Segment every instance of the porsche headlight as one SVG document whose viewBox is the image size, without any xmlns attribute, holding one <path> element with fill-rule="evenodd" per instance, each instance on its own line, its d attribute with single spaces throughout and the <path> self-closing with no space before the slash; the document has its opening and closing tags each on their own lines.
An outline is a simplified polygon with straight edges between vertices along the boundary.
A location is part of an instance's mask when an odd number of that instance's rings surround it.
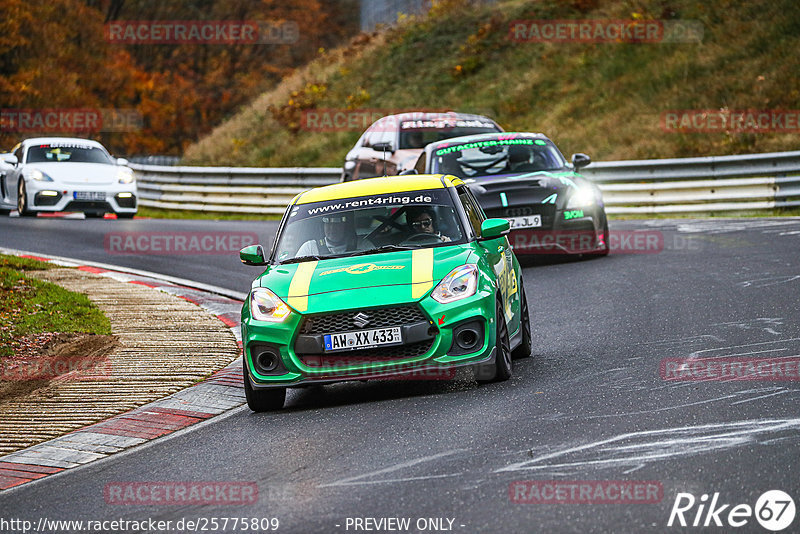
<svg viewBox="0 0 800 534">
<path fill-rule="evenodd" d="M 275 322 L 282 322 L 291 312 L 290 308 L 276 295 L 270 289 L 259 287 L 252 290 L 250 297 L 250 310 L 253 318 L 260 321 Z"/>
<path fill-rule="evenodd" d="M 117 179 L 120 184 L 129 184 L 135 181 L 135 177 L 133 172 L 130 168 L 126 168 L 122 167 L 124 168 L 119 169 L 117 173 Z"/>
<path fill-rule="evenodd" d="M 569 210 L 579 208 L 590 207 L 596 203 L 596 197 L 594 191 L 587 187 L 582 187 L 574 191 L 567 202 L 566 209 Z"/>
<path fill-rule="evenodd" d="M 446 275 L 434 289 L 431 295 L 437 302 L 444 304 L 449 303 L 472 296 L 477 292 L 478 271 L 477 266 L 473 264 L 467 264 L 453 269 L 447 276 Z"/>
<path fill-rule="evenodd" d="M 37 181 L 48 182 L 52 182 L 53 179 L 38 169 L 33 169 L 29 171 L 28 176 L 30 178 Z"/>
</svg>

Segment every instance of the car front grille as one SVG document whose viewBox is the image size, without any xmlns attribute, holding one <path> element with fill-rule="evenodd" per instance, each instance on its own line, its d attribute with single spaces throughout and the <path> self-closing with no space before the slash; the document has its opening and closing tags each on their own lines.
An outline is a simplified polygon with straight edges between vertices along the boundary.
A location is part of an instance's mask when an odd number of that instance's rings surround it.
<svg viewBox="0 0 800 534">
<path fill-rule="evenodd" d="M 428 320 L 416 304 L 396 307 L 378 308 L 325 314 L 311 315 L 304 318 L 299 333 L 314 335 L 347 332 L 357 330 L 402 326 Z M 359 314 L 366 314 L 368 322 L 363 326 L 358 323 L 354 322 Z"/>
<path fill-rule="evenodd" d="M 371 363 L 407 359 L 421 356 L 427 353 L 434 343 L 434 338 L 424 341 L 401 345 L 363 349 L 320 355 L 297 355 L 303 364 L 315 368 L 323 368 L 334 370 L 352 365 L 367 365 Z"/>
</svg>

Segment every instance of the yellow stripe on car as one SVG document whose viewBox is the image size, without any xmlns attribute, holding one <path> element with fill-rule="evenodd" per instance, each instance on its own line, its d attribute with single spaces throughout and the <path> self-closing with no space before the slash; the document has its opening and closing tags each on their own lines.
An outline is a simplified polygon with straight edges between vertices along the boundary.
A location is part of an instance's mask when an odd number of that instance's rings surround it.
<svg viewBox="0 0 800 534">
<path fill-rule="evenodd" d="M 299 312 L 305 312 L 308 307 L 308 296 L 311 279 L 319 262 L 315 261 L 299 263 L 290 284 L 287 300 L 287 304 Z"/>
<path fill-rule="evenodd" d="M 416 249 L 412 251 L 412 298 L 416 299 L 421 297 L 427 293 L 433 286 L 433 267 L 434 249 L 429 248 L 425 249 Z"/>
</svg>

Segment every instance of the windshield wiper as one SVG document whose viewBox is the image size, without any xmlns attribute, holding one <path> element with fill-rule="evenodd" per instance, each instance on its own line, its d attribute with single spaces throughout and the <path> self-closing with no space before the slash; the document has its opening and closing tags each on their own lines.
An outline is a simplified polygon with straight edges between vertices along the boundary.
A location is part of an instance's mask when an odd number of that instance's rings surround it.
<svg viewBox="0 0 800 534">
<path fill-rule="evenodd" d="M 367 255 L 377 253 L 396 251 L 401 251 L 412 250 L 419 247 L 414 247 L 395 245 L 385 245 L 380 247 L 362 251 L 355 252 L 347 255 L 350 256 L 356 256 Z"/>
<path fill-rule="evenodd" d="M 308 255 L 306 256 L 297 257 L 285 260 L 280 262 L 280 264 L 288 264 L 297 263 L 314 260 L 315 261 L 330 259 L 338 256 L 322 255 Z"/>
</svg>

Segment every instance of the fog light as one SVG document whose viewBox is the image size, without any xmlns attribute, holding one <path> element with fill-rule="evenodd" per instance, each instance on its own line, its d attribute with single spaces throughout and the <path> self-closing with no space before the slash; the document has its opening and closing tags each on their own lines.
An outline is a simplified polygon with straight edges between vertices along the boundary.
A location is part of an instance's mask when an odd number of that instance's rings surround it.
<svg viewBox="0 0 800 534">
<path fill-rule="evenodd" d="M 132 193 L 127 192 L 123 192 L 118 194 L 118 198 L 130 198 L 133 196 Z"/>
<path fill-rule="evenodd" d="M 464 329 L 457 333 L 456 340 L 459 347 L 463 349 L 468 350 L 473 348 L 477 345 L 478 339 L 478 334 L 475 330 L 469 329 Z"/>
<path fill-rule="evenodd" d="M 256 362 L 258 367 L 260 371 L 265 372 L 270 372 L 276 369 L 278 365 L 278 358 L 276 354 L 271 351 L 267 350 L 260 353 L 256 356 Z"/>
<path fill-rule="evenodd" d="M 59 195 L 60 194 L 56 191 L 44 190 L 45 191 L 41 191 L 38 193 L 42 196 L 49 196 L 54 197 Z"/>
</svg>

